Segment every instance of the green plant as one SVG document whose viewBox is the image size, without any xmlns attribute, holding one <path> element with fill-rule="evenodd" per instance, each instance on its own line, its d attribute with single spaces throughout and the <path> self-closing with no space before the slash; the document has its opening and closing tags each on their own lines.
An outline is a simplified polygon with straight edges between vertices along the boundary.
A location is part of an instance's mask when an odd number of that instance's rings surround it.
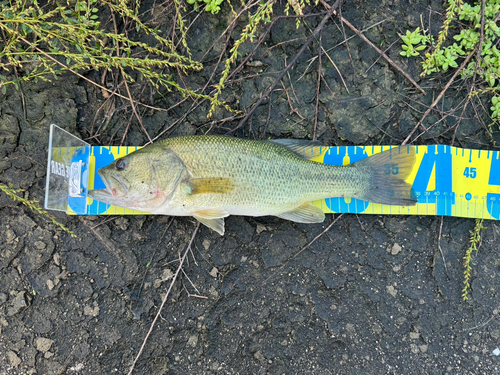
<svg viewBox="0 0 500 375">
<path fill-rule="evenodd" d="M 500 77 L 500 52 L 496 46 L 500 37 L 500 28 L 497 24 L 497 16 L 500 10 L 500 0 L 486 0 L 484 10 L 484 38 L 481 42 L 481 2 L 471 5 L 460 0 L 449 0 L 445 19 L 437 38 L 437 43 L 434 44 L 433 38 L 427 37 L 418 27 L 412 34 L 408 31 L 402 38 L 403 42 L 401 55 L 408 57 L 416 56 L 428 46 L 430 50 L 425 53 L 425 58 L 422 63 L 423 71 L 422 76 L 458 67 L 458 59 L 467 56 L 477 49 L 480 49 L 480 58 L 472 61 L 460 71 L 462 78 L 479 77 L 490 88 L 486 90 L 476 90 L 470 95 L 476 95 L 488 92 L 495 92 L 499 90 L 498 81 Z M 454 25 L 458 26 L 458 20 L 467 22 L 467 26 L 457 34 L 453 36 L 454 42 L 445 46 L 449 31 Z M 500 112 L 493 109 L 498 105 L 492 101 L 492 118 L 495 123 L 500 123 Z"/>
<path fill-rule="evenodd" d="M 18 194 L 25 191 L 21 189 L 14 189 L 11 185 L 10 187 L 0 183 L 0 191 L 2 191 L 13 200 L 21 203 L 30 209 L 35 211 L 44 216 L 52 221 L 54 225 L 58 226 L 61 229 L 69 234 L 76 239 L 76 235 L 70 230 L 62 224 L 58 222 L 56 218 L 49 214 L 44 209 L 40 207 L 38 200 L 30 200 L 20 196 Z"/>
<path fill-rule="evenodd" d="M 132 10 L 126 0 L 109 1 L 103 0 L 76 1 L 73 5 L 55 5 L 51 8 L 39 5 L 37 1 L 22 0 L 16 2 L 0 1 L 0 31 L 4 38 L 0 52 L 0 68 L 10 73 L 12 68 L 21 69 L 23 74 L 18 77 L 0 75 L 0 86 L 4 93 L 9 83 L 19 89 L 19 82 L 34 80 L 52 80 L 65 71 L 75 72 L 106 69 L 119 71 L 127 81 L 132 82 L 142 78 L 159 90 L 162 86 L 169 91 L 174 89 L 193 98 L 215 100 L 209 96 L 200 94 L 189 88 L 185 88 L 178 84 L 170 70 L 178 70 L 186 74 L 189 70 L 202 70 L 202 63 L 192 60 L 186 39 L 186 27 L 182 21 L 180 1 L 174 1 L 180 38 L 177 42 L 162 35 L 162 31 L 148 26 L 140 20 L 136 11 Z M 134 25 L 137 32 L 141 32 L 152 38 L 153 42 L 147 43 L 133 40 L 126 35 L 113 31 L 102 30 L 99 20 L 99 7 L 109 7 L 113 14 Z M 176 47 L 179 43 L 184 47 L 185 55 L 180 54 Z M 216 100 L 214 105 L 224 105 Z"/>
<path fill-rule="evenodd" d="M 195 11 L 198 11 L 200 3 L 205 3 L 206 5 L 205 11 L 210 12 L 213 14 L 217 14 L 220 10 L 220 6 L 224 0 L 187 0 L 187 4 L 188 3 L 194 6 Z"/>
<path fill-rule="evenodd" d="M 270 20 L 273 10 L 274 1 L 272 0 L 265 2 L 264 0 L 260 0 L 259 7 L 254 14 L 250 15 L 248 23 L 243 29 L 239 39 L 235 41 L 234 45 L 230 50 L 230 55 L 225 62 L 225 66 L 218 84 L 215 85 L 216 91 L 213 97 L 214 101 L 210 109 L 208 117 L 211 117 L 215 110 L 216 105 L 214 105 L 222 91 L 226 80 L 229 74 L 231 67 L 231 65 L 235 63 L 240 54 L 238 51 L 239 47 L 248 40 L 253 41 L 258 26 L 261 22 L 266 23 L 270 22 Z"/>
<path fill-rule="evenodd" d="M 496 96 L 492 98 L 492 104 L 493 104 L 490 108 L 492 111 L 492 118 L 500 118 L 500 97 Z"/>
<path fill-rule="evenodd" d="M 430 40 L 430 36 L 426 36 L 421 34 L 419 26 L 414 32 L 406 31 L 406 35 L 400 36 L 404 43 L 402 46 L 403 51 L 400 52 L 401 55 L 407 57 L 418 56 L 420 51 L 424 50 L 426 47 L 426 43 Z"/>
<path fill-rule="evenodd" d="M 479 244 L 481 240 L 481 230 L 486 229 L 483 225 L 483 219 L 476 219 L 474 229 L 470 233 L 470 245 L 465 254 L 464 259 L 464 287 L 462 291 L 462 297 L 464 301 L 468 299 L 468 292 L 470 288 L 470 281 L 472 268 L 470 264 L 472 260 L 472 253 L 478 251 Z"/>
</svg>

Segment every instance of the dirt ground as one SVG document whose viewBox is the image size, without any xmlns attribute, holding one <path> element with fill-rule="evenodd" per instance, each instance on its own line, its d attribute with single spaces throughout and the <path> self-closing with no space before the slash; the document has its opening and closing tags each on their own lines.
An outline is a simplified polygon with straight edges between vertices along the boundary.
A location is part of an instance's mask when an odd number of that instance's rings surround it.
<svg viewBox="0 0 500 375">
<path fill-rule="evenodd" d="M 314 225 L 297 224 L 275 218 L 229 217 L 224 238 L 202 226 L 194 240 L 193 251 L 132 373 L 136 374 L 500 374 L 500 356 L 493 354 L 500 345 L 500 222 L 487 221 L 479 251 L 474 255 L 470 299 L 462 301 L 463 275 L 462 261 L 475 220 L 448 217 L 345 215 L 328 231 L 303 252 L 296 254 L 335 219 L 328 214 L 325 223 Z M 142 344 L 178 264 L 179 254 L 185 250 L 195 228 L 194 219 L 138 216 L 116 217 L 79 217 L 56 214 L 57 218 L 77 234 L 76 240 L 0 193 L 0 374 L 126 374 Z M 363 0 L 344 3 L 343 15 L 377 45 L 427 90 L 424 96 L 359 37 L 352 37 L 345 48 L 342 25 L 331 19 L 321 33 L 321 44 L 332 60 L 322 53 L 322 76 L 318 110 L 317 138 L 326 145 L 401 144 L 447 81 L 449 74 L 421 81 L 418 60 L 401 58 L 398 35 L 419 26 L 421 13 L 426 25 L 432 14 L 431 31 L 436 36 L 443 4 L 435 0 L 391 1 L 374 2 Z M 0 181 L 28 190 L 29 197 L 43 201 L 49 128 L 53 122 L 81 138 L 88 138 L 91 122 L 104 100 L 100 91 L 72 74 L 51 83 L 24 84 L 21 91 L 10 89 L 0 99 Z M 318 43 L 316 39 L 302 55 L 269 101 L 262 105 L 236 135 L 249 138 L 312 137 L 316 103 Z M 262 64 L 247 67 L 230 86 L 223 99 L 236 109 L 248 110 L 277 75 L 291 60 L 323 16 L 308 18 L 297 31 L 294 20 L 279 20 L 256 55 Z M 413 144 L 447 144 L 469 148 L 496 149 L 472 106 L 462 115 L 460 104 L 467 89 L 459 80 L 423 124 L 432 129 L 414 140 Z M 220 15 L 201 14 L 190 29 L 190 44 L 196 59 L 200 59 L 229 21 L 225 7 Z M 219 110 L 213 123 L 205 118 L 209 106 L 203 103 L 164 136 L 226 132 L 239 122 L 216 122 L 228 115 Z M 168 112 L 144 111 L 143 123 L 150 134 L 157 135 L 191 109 L 186 103 Z M 126 101 L 118 102 L 116 113 L 99 139 L 103 145 L 118 144 L 132 112 Z M 221 52 L 220 42 L 203 61 L 207 69 L 189 77 L 192 85 L 204 86 Z M 143 145 L 147 140 L 138 123 L 132 123 L 124 144 Z M 178 93 L 155 97 L 155 106 L 166 108 L 181 99 Z M 101 80 L 98 72 L 89 72 L 88 79 Z M 492 138 L 500 143 L 499 131 Z M 354 34 L 345 28 L 347 38 Z"/>
</svg>

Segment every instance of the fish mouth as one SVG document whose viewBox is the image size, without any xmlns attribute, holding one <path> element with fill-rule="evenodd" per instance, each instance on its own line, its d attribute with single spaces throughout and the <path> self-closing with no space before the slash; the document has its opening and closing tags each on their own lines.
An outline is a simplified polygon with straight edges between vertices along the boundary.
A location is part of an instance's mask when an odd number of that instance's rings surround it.
<svg viewBox="0 0 500 375">
<path fill-rule="evenodd" d="M 98 173 L 102 180 L 105 186 L 105 189 L 97 189 L 89 191 L 89 196 L 97 200 L 104 201 L 115 198 L 118 198 L 126 196 L 128 189 L 127 185 L 122 181 L 118 178 L 114 176 L 111 176 L 112 179 L 114 179 L 115 184 L 111 184 L 107 178 L 98 170 Z M 121 195 L 118 188 L 116 187 L 112 187 L 117 183 L 123 192 Z"/>
<path fill-rule="evenodd" d="M 107 181 L 105 182 L 106 188 L 109 190 L 107 191 L 111 190 L 111 195 L 112 193 L 113 197 L 126 196 L 128 192 L 128 187 L 122 180 L 115 176 L 111 176 L 118 184 L 118 186 L 121 186 L 123 193 L 124 194 L 119 194 L 117 189 L 116 188 L 112 188 L 112 190 L 108 184 L 107 186 Z"/>
</svg>

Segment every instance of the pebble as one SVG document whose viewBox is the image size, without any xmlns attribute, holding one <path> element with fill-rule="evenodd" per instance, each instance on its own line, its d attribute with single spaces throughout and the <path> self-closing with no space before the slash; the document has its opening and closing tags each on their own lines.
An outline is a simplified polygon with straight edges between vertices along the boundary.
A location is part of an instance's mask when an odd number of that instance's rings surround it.
<svg viewBox="0 0 500 375">
<path fill-rule="evenodd" d="M 6 239 L 7 244 L 12 244 L 16 238 L 16 236 L 13 230 L 12 229 L 8 229 L 5 234 L 6 238 Z"/>
<path fill-rule="evenodd" d="M 8 351 L 7 354 L 7 356 L 12 367 L 16 367 L 21 363 L 21 359 L 18 357 L 16 353 L 12 351 Z"/>
<path fill-rule="evenodd" d="M 193 347 L 193 348 L 197 346 L 198 340 L 198 335 L 195 334 L 190 336 L 187 342 L 187 345 Z"/>
<path fill-rule="evenodd" d="M 26 292 L 24 291 L 20 291 L 22 292 L 17 293 L 16 297 L 12 300 L 11 306 L 7 309 L 7 314 L 8 316 L 12 316 L 16 314 L 22 309 L 27 306 L 28 306 L 25 297 Z"/>
<path fill-rule="evenodd" d="M 78 372 L 84 369 L 84 365 L 83 363 L 79 363 L 74 366 L 71 367 L 67 370 L 71 371 Z"/>
<path fill-rule="evenodd" d="M 167 268 L 163 271 L 162 276 L 162 280 L 165 281 L 171 279 L 174 275 L 174 273 L 168 268 Z"/>
<path fill-rule="evenodd" d="M 392 248 L 391 251 L 391 255 L 396 255 L 400 253 L 402 249 L 402 248 L 399 244 L 395 243 Z"/>
<path fill-rule="evenodd" d="M 397 290 L 393 287 L 395 286 L 390 285 L 386 287 L 387 291 L 392 297 L 396 297 L 397 293 Z"/>
<path fill-rule="evenodd" d="M 58 266 L 60 265 L 61 257 L 58 253 L 55 253 L 53 256 L 54 263 Z"/>
<path fill-rule="evenodd" d="M 202 243 L 203 246 L 206 251 L 208 250 L 211 244 L 210 240 L 206 239 L 204 239 Z"/>
<path fill-rule="evenodd" d="M 95 317 L 99 315 L 100 310 L 98 305 L 96 304 L 98 303 L 94 303 L 94 308 L 90 307 L 92 306 L 86 305 L 84 308 L 84 315 L 88 316 L 92 316 Z"/>
<path fill-rule="evenodd" d="M 257 224 L 256 231 L 257 234 L 263 233 L 262 232 L 267 230 L 268 229 L 264 226 L 260 224 Z"/>
<path fill-rule="evenodd" d="M 216 278 L 218 274 L 218 269 L 215 267 L 214 266 L 210 272 L 209 271 L 210 276 L 213 276 L 211 277 Z"/>
<path fill-rule="evenodd" d="M 48 351 L 54 342 L 53 340 L 46 338 L 42 337 L 38 337 L 35 341 L 35 343 L 37 350 L 43 353 L 49 352 Z"/>
<path fill-rule="evenodd" d="M 36 241 L 34 244 L 35 246 L 38 250 L 42 250 L 46 248 L 46 244 L 44 242 L 40 241 Z"/>
</svg>

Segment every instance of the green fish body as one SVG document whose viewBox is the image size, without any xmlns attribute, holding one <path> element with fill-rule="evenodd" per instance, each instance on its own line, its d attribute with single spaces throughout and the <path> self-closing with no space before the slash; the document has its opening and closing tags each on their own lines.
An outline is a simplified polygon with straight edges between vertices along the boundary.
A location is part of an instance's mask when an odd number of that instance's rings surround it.
<svg viewBox="0 0 500 375">
<path fill-rule="evenodd" d="M 219 233 L 224 234 L 224 217 L 231 215 L 260 216 L 271 215 L 298 222 L 315 223 L 324 221 L 324 213 L 310 202 L 315 200 L 333 197 L 352 197 L 376 203 L 400 205 L 412 205 L 416 202 L 411 193 L 411 186 L 404 181 L 412 170 L 415 160 L 415 149 L 409 146 L 398 147 L 346 166 L 332 166 L 308 160 L 319 155 L 318 142 L 290 140 L 257 141 L 221 136 L 187 136 L 167 139 L 141 149 L 115 161 L 98 172 L 106 185 L 106 189 L 89 191 L 91 197 L 102 202 L 152 213 L 179 216 L 192 216 Z"/>
</svg>

